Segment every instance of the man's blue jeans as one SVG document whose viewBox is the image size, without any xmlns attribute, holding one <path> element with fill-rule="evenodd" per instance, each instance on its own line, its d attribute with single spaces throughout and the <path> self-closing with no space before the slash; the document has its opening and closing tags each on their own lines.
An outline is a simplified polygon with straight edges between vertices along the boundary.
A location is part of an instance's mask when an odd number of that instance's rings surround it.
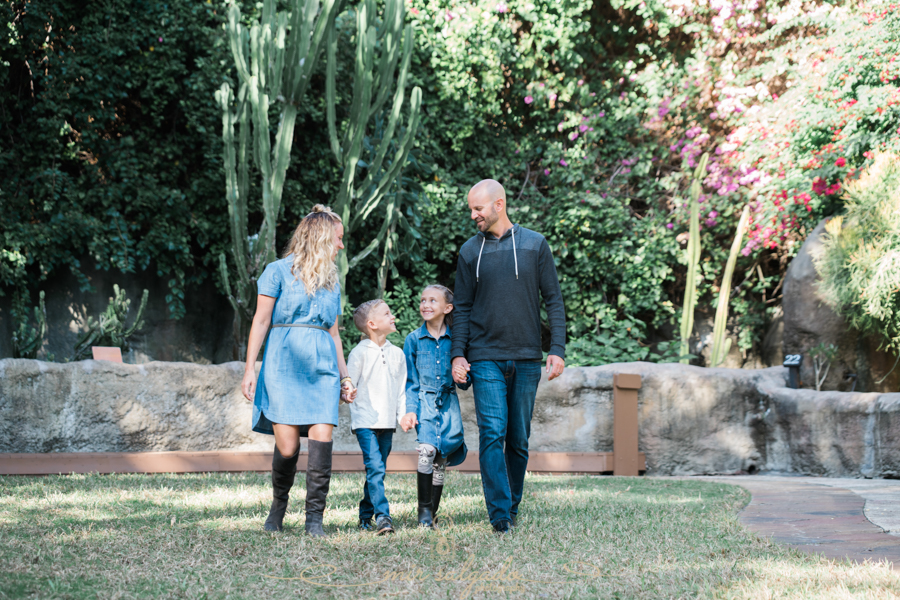
<svg viewBox="0 0 900 600">
<path fill-rule="evenodd" d="M 491 524 L 516 517 L 521 499 L 528 460 L 528 444 L 532 416 L 537 388 L 541 377 L 542 363 L 529 361 L 476 361 L 471 364 L 470 374 L 472 378 L 477 421 L 479 429 L 479 459 L 485 498 Z"/>
<path fill-rule="evenodd" d="M 356 429 L 355 433 L 362 452 L 366 473 L 366 482 L 364 486 L 364 496 L 359 506 L 359 519 L 367 520 L 373 517 L 390 516 L 389 509 L 389 504 L 385 494 L 384 482 L 386 462 L 392 446 L 393 429 Z"/>
</svg>

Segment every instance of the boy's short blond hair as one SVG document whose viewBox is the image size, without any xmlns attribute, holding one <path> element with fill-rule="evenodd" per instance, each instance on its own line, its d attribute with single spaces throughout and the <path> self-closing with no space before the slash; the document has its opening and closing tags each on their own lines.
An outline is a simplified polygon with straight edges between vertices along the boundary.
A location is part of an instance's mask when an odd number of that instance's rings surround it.
<svg viewBox="0 0 900 600">
<path fill-rule="evenodd" d="M 373 299 L 365 302 L 359 305 L 353 312 L 353 320 L 356 327 L 362 334 L 369 335 L 369 330 L 367 323 L 369 320 L 369 315 L 378 305 L 386 303 L 381 299 Z"/>
</svg>

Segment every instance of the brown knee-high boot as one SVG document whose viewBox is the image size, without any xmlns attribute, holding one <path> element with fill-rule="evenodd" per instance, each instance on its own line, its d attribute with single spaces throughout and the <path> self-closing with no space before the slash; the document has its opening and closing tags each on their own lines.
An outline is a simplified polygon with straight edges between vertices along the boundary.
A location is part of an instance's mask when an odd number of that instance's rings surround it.
<svg viewBox="0 0 900 600">
<path fill-rule="evenodd" d="M 326 537 L 322 524 L 327 495 L 329 490 L 332 470 L 332 455 L 333 441 L 323 442 L 309 439 L 309 450 L 306 483 L 307 488 L 306 509 L 306 520 L 305 529 L 307 533 L 315 537 Z"/>
<path fill-rule="evenodd" d="M 296 467 L 299 455 L 299 446 L 296 453 L 291 457 L 283 457 L 276 445 L 273 453 L 272 470 L 273 498 L 269 514 L 264 526 L 266 531 L 282 531 L 283 520 L 288 504 L 290 491 L 295 479 Z"/>
</svg>

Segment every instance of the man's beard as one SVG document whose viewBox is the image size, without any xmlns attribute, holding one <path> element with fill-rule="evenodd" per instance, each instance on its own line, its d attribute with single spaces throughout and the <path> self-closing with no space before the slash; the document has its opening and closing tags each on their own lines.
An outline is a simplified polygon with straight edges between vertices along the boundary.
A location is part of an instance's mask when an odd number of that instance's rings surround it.
<svg viewBox="0 0 900 600">
<path fill-rule="evenodd" d="M 486 216 L 482 222 L 477 224 L 478 230 L 485 234 L 494 224 L 498 222 L 500 216 L 495 212 L 490 215 Z"/>
</svg>

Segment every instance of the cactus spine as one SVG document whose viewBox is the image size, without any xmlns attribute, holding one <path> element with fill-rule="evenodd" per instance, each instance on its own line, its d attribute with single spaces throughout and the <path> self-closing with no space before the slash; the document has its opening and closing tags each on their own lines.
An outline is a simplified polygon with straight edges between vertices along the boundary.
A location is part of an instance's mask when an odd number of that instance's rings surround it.
<svg viewBox="0 0 900 600">
<path fill-rule="evenodd" d="M 34 307 L 34 317 L 37 324 L 33 327 L 29 327 L 27 323 L 27 314 L 17 315 L 21 320 L 17 328 L 13 330 L 12 341 L 13 358 L 27 358 L 34 359 L 43 345 L 43 341 L 47 331 L 45 300 L 45 294 L 42 290 L 39 294 L 39 307 Z M 16 313 L 20 312 L 25 313 L 24 306 L 20 306 Z"/>
<path fill-rule="evenodd" d="M 737 257 L 742 245 L 742 239 L 749 221 L 749 206 L 745 206 L 742 212 L 732 245 L 721 284 L 714 326 L 712 347 L 711 351 L 710 366 L 715 367 L 722 363 L 730 350 L 732 339 L 725 337 L 728 314 L 728 306 L 730 297 L 731 285 Z"/>
<path fill-rule="evenodd" d="M 241 23 L 240 9 L 234 3 L 228 10 L 227 32 L 239 82 L 237 95 L 226 82 L 215 95 L 223 113 L 223 132 L 226 191 L 231 226 L 232 250 L 236 277 L 232 284 L 224 254 L 219 257 L 220 274 L 235 313 L 234 329 L 236 358 L 243 360 L 251 321 L 256 307 L 256 280 L 268 264 L 276 259 L 275 236 L 286 174 L 289 164 L 298 107 L 302 101 L 321 52 L 326 33 L 333 28 L 338 9 L 337 0 L 292 0 L 290 13 L 276 11 L 276 0 L 264 0 L 260 19 L 247 32 Z M 259 171 L 264 219 L 259 231 L 252 235 L 248 232 L 247 201 L 249 190 L 248 170 L 251 156 Z M 273 145 L 270 135 L 269 110 L 276 102 L 280 110 L 280 118 Z M 235 124 L 240 131 L 236 149 Z"/>
<path fill-rule="evenodd" d="M 699 270 L 700 247 L 699 220 L 699 199 L 702 190 L 701 183 L 704 176 L 708 160 L 708 153 L 704 153 L 694 172 L 690 190 L 690 211 L 689 236 L 686 254 L 686 259 L 688 270 L 686 279 L 680 335 L 681 339 L 680 355 L 684 356 L 690 354 L 689 339 L 693 329 L 694 313 L 697 301 L 697 278 Z M 690 358 L 683 358 L 679 361 L 684 364 L 689 364 Z"/>
</svg>

